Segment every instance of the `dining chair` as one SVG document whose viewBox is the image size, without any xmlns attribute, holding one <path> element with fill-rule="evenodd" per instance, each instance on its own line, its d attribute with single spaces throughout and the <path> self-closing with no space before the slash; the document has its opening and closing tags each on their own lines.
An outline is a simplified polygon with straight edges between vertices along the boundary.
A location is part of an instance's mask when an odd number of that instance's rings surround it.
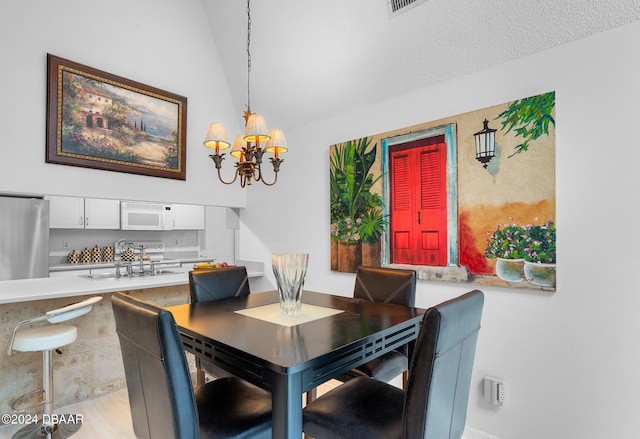
<svg viewBox="0 0 640 439">
<path fill-rule="evenodd" d="M 354 298 L 373 301 L 403 305 L 411 307 L 415 307 L 416 281 L 416 272 L 412 270 L 361 266 L 357 268 L 354 290 Z M 401 348 L 390 352 L 368 362 L 338 377 L 339 381 L 346 381 L 358 376 L 365 376 L 387 382 L 403 373 L 403 388 L 406 388 L 406 372 L 408 368 L 408 359 L 409 355 L 408 346 L 406 345 Z"/>
<path fill-rule="evenodd" d="M 234 266 L 203 270 L 195 270 L 189 272 L 190 303 L 194 303 L 211 301 L 234 297 L 245 296 L 250 294 L 250 288 L 248 280 L 248 275 L 245 266 Z M 205 372 L 213 377 L 217 377 L 228 376 L 227 372 L 210 362 L 204 361 L 197 357 L 195 358 L 196 374 L 196 385 L 202 385 L 205 381 Z"/>
<path fill-rule="evenodd" d="M 194 270 L 189 272 L 189 282 L 191 303 L 211 301 L 234 297 L 244 296 L 250 294 L 250 290 L 247 271 L 245 266 L 235 266 L 231 267 L 226 267 L 202 270 Z"/>
<path fill-rule="evenodd" d="M 476 290 L 428 309 L 424 316 L 411 361 L 407 389 L 403 390 L 384 382 L 363 377 L 355 378 L 339 386 L 307 405 L 303 411 L 303 428 L 305 433 L 317 439 L 398 439 L 460 439 L 464 430 L 472 371 L 484 300 L 482 291 Z"/>
<path fill-rule="evenodd" d="M 198 387 L 193 388 L 186 358 L 173 315 L 166 309 L 121 293 L 112 295 L 112 306 L 123 359 L 134 433 L 139 439 L 172 438 L 190 439 L 205 438 L 271 438 L 271 394 L 239 378 L 231 377 L 222 378 Z"/>
</svg>

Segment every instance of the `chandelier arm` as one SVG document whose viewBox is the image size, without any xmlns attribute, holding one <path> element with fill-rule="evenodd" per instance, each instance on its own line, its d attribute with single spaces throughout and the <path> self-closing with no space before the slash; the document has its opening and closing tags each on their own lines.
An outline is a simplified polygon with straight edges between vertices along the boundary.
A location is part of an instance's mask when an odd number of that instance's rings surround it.
<svg viewBox="0 0 640 439">
<path fill-rule="evenodd" d="M 261 177 L 260 181 L 267 186 L 272 186 L 276 184 L 277 183 L 277 179 L 278 175 L 276 172 L 275 175 L 273 182 L 269 183 L 265 181 L 263 177 Z"/>
<path fill-rule="evenodd" d="M 221 175 L 220 169 L 218 169 L 218 174 L 219 180 L 223 183 L 227 185 L 229 185 L 234 184 L 238 177 L 239 172 L 236 168 L 235 174 L 233 180 L 232 180 L 228 182 L 223 179 Z"/>
<path fill-rule="evenodd" d="M 269 183 L 267 183 L 264 179 L 262 175 L 261 176 L 260 181 L 264 184 L 268 186 L 272 186 L 276 184 L 280 165 L 284 160 L 279 158 L 272 158 L 270 159 L 274 169 L 274 178 L 273 182 Z"/>
<path fill-rule="evenodd" d="M 227 185 L 233 184 L 237 179 L 238 177 L 238 169 L 236 169 L 235 174 L 235 175 L 232 181 L 228 182 L 223 179 L 221 175 L 221 161 L 225 159 L 219 154 L 213 154 L 209 156 L 215 162 L 215 166 L 217 170 L 219 180 L 223 183 Z"/>
</svg>

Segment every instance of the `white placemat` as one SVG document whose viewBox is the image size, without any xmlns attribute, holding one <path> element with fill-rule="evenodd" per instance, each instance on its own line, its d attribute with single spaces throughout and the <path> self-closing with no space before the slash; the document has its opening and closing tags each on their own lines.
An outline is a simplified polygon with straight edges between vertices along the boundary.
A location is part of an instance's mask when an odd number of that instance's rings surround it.
<svg viewBox="0 0 640 439">
<path fill-rule="evenodd" d="M 247 316 L 283 326 L 293 326 L 333 315 L 343 312 L 344 311 L 335 309 L 317 306 L 309 304 L 302 304 L 301 313 L 296 315 L 284 315 L 280 313 L 280 305 L 278 303 L 257 307 L 234 311 L 237 313 Z"/>
</svg>

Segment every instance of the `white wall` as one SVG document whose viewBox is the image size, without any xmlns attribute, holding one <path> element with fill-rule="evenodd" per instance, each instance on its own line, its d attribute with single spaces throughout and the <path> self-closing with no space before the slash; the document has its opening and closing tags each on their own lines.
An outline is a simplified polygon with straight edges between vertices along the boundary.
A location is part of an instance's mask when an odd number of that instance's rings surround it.
<svg viewBox="0 0 640 439">
<path fill-rule="evenodd" d="M 106 2 L 71 0 L 58 1 L 32 0 L 25 2 L 11 0 L 3 2 L 0 17 L 0 57 L 3 61 L 0 71 L 0 161 L 3 167 L 0 173 L 0 192 L 77 195 L 110 198 L 156 200 L 199 204 L 241 206 L 246 204 L 245 192 L 236 187 L 221 187 L 215 176 L 213 163 L 208 157 L 209 151 L 201 145 L 209 123 L 215 120 L 224 121 L 231 133 L 239 131 L 238 122 L 218 59 L 217 50 L 212 38 L 201 0 L 115 0 Z M 187 181 L 182 181 L 45 163 L 46 91 L 46 53 L 52 54 L 145 84 L 187 97 Z"/>
<path fill-rule="evenodd" d="M 638 125 L 640 114 L 640 61 L 636 52 L 640 44 L 640 23 L 635 23 L 443 84 L 314 123 L 286 134 L 290 147 L 276 188 L 253 186 L 249 191 L 248 208 L 241 211 L 240 258 L 269 262 L 272 251 L 308 251 L 310 255 L 307 289 L 351 295 L 354 275 L 329 272 L 329 144 L 457 114 L 549 91 L 556 90 L 557 164 L 558 281 L 556 294 L 485 287 L 486 303 L 475 366 L 467 425 L 502 439 L 577 438 L 588 439 L 636 437 L 640 389 L 640 341 L 640 295 L 637 290 L 638 238 L 635 225 L 638 197 L 640 156 Z M 417 306 L 426 307 L 469 290 L 473 285 L 419 281 Z M 481 380 L 487 374 L 506 381 L 506 404 L 498 410 L 482 402 Z M 492 182 L 488 173 L 486 180 L 477 182 L 490 190 Z M 318 82 L 315 87 L 332 87 Z"/>
</svg>

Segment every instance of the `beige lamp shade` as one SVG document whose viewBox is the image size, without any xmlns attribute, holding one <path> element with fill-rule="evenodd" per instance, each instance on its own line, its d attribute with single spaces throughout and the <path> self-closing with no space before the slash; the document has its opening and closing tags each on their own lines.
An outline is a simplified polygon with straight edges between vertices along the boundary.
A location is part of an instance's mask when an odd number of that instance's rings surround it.
<svg viewBox="0 0 640 439">
<path fill-rule="evenodd" d="M 215 122 L 210 124 L 207 134 L 203 143 L 207 147 L 213 149 L 219 150 L 223 150 L 228 148 L 232 145 L 229 142 L 225 127 L 222 122 Z"/>
<path fill-rule="evenodd" d="M 266 123 L 264 119 L 261 115 L 256 113 L 253 113 L 249 115 L 246 125 L 244 137 L 244 140 L 257 143 L 266 141 L 270 138 L 268 129 Z"/>
<path fill-rule="evenodd" d="M 275 153 L 276 155 L 279 153 L 283 153 L 288 151 L 287 145 L 285 137 L 283 133 L 280 129 L 272 129 L 270 132 L 270 138 L 267 142 L 265 148 L 267 152 Z"/>
<path fill-rule="evenodd" d="M 234 142 L 230 155 L 236 158 L 240 159 L 243 153 L 242 148 L 246 145 L 246 141 L 244 139 L 242 135 L 237 135 Z"/>
</svg>

